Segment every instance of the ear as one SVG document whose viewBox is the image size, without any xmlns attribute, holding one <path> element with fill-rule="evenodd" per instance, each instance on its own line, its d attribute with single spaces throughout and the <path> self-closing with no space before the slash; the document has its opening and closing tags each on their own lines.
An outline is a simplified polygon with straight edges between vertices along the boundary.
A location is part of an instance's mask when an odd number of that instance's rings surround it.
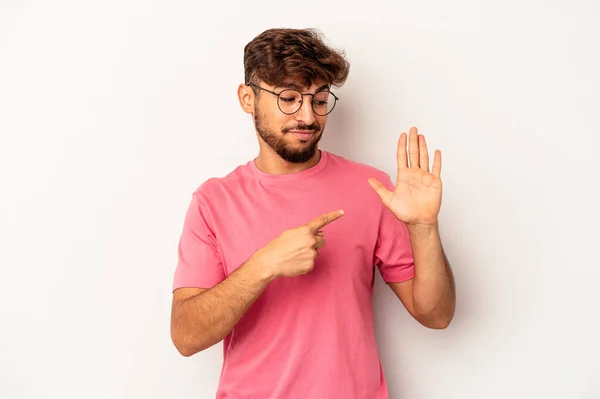
<svg viewBox="0 0 600 399">
<path fill-rule="evenodd" d="M 241 108 L 247 113 L 252 114 L 254 113 L 254 92 L 251 87 L 244 84 L 240 84 L 238 88 L 238 97 L 240 104 Z"/>
</svg>

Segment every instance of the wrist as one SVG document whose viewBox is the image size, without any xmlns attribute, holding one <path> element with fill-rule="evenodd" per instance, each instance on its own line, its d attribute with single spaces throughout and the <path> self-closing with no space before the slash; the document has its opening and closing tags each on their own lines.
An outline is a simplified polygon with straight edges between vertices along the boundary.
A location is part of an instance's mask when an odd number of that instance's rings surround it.
<svg viewBox="0 0 600 399">
<path fill-rule="evenodd" d="M 434 234 L 438 234 L 439 230 L 438 222 L 437 221 L 430 223 L 412 223 L 406 225 L 409 233 L 412 236 L 426 236 Z"/>
<path fill-rule="evenodd" d="M 268 284 L 274 280 L 279 276 L 271 268 L 267 267 L 265 262 L 260 259 L 260 257 L 253 256 L 243 265 L 247 268 L 256 276 L 258 280 Z"/>
<path fill-rule="evenodd" d="M 436 219 L 425 222 L 414 222 L 406 223 L 407 227 L 410 228 L 418 230 L 426 230 L 437 229 L 438 227 L 439 222 L 437 218 Z"/>
</svg>

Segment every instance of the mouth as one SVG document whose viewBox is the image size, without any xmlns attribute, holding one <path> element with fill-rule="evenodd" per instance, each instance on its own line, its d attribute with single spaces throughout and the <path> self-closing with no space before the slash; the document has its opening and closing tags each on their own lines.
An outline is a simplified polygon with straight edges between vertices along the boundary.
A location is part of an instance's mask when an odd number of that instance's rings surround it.
<svg viewBox="0 0 600 399">
<path fill-rule="evenodd" d="M 289 133 L 295 136 L 301 140 L 308 140 L 312 137 L 315 132 L 311 130 L 292 130 L 287 133 Z"/>
</svg>

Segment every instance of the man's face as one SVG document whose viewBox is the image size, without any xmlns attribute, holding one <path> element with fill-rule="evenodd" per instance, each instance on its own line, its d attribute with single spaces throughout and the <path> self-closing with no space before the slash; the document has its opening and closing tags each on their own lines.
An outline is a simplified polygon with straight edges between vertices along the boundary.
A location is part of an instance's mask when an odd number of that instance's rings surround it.
<svg viewBox="0 0 600 399">
<path fill-rule="evenodd" d="M 325 127 L 327 116 L 320 116 L 314 113 L 311 103 L 313 96 L 303 96 L 302 107 L 295 113 L 289 116 L 279 109 L 277 96 L 258 89 L 260 94 L 255 101 L 255 128 L 260 137 L 285 160 L 292 163 L 303 163 L 309 161 L 315 154 L 317 150 L 317 145 L 322 136 Z M 298 86 L 291 81 L 274 87 L 261 82 L 260 86 L 279 94 L 283 89 L 295 89 L 302 93 L 309 93 L 313 94 L 329 86 L 314 83 L 310 88 Z"/>
</svg>

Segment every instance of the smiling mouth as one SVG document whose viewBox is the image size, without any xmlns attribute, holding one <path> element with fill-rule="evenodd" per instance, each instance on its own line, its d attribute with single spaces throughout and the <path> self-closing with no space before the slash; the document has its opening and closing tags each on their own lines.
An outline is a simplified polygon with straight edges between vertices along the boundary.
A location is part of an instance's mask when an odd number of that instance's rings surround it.
<svg viewBox="0 0 600 399">
<path fill-rule="evenodd" d="M 289 131 L 288 133 L 292 134 L 293 135 L 302 140 L 308 140 L 313 136 L 314 132 L 315 131 Z"/>
</svg>

